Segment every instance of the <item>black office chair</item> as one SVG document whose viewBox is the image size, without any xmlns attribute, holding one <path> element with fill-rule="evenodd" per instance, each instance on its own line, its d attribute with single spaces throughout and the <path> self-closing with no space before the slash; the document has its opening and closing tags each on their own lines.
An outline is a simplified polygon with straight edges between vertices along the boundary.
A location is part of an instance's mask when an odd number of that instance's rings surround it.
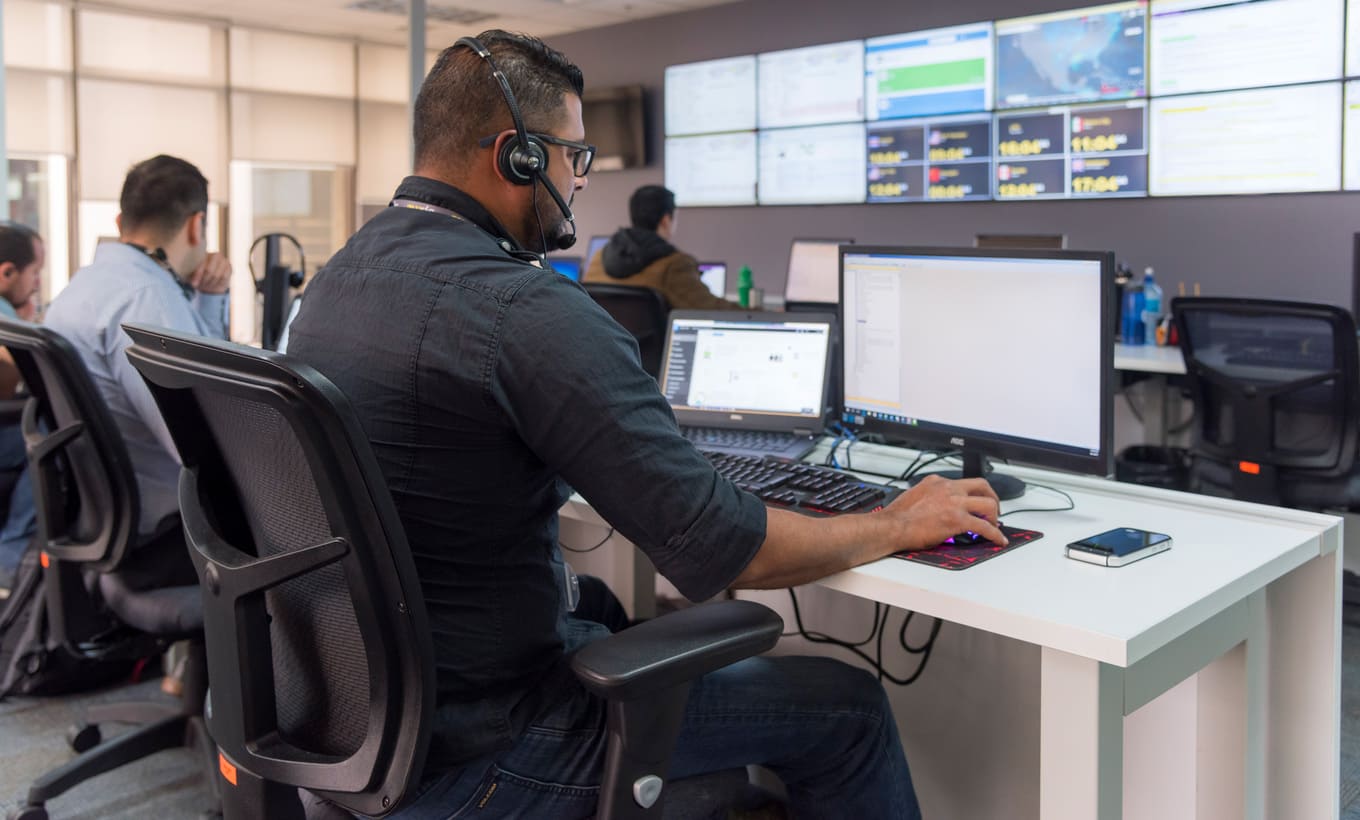
<svg viewBox="0 0 1360 820">
<path fill-rule="evenodd" d="M 50 644 L 87 660 L 139 660 L 164 651 L 172 641 L 201 636 L 202 608 L 197 585 L 164 586 L 164 555 L 185 556 L 177 518 L 165 522 L 149 537 L 138 536 L 139 499 L 136 481 L 123 438 L 79 357 L 67 341 L 53 330 L 24 322 L 0 318 L 0 344 L 9 349 L 31 395 L 26 404 L 21 424 L 33 474 L 38 542 L 45 555 L 43 580 Z M 198 749 L 209 767 L 214 757 L 201 716 L 206 688 L 206 664 L 201 644 L 190 643 L 179 703 L 144 701 L 93 706 L 68 739 L 80 756 L 34 781 L 25 804 L 10 815 L 28 820 L 47 818 L 44 803 L 88 779 L 161 750 L 185 746 Z M 143 725 L 101 744 L 100 722 L 128 722 Z"/>
<path fill-rule="evenodd" d="M 1182 296 L 1171 303 L 1198 420 L 1191 452 L 1190 488 L 1194 491 L 1264 503 L 1311 509 L 1351 508 L 1360 504 L 1360 472 L 1355 454 L 1360 437 L 1360 357 L 1354 320 L 1346 310 L 1330 305 L 1264 300 Z"/>
<path fill-rule="evenodd" d="M 585 283 L 584 287 L 591 297 L 599 304 L 626 330 L 638 341 L 641 363 L 644 370 L 659 381 L 660 370 L 664 357 L 664 347 L 668 326 L 669 305 L 663 294 L 655 289 L 637 286 Z"/>
<path fill-rule="evenodd" d="M 346 811 L 383 816 L 402 804 L 422 772 L 434 702 L 433 653 L 421 590 L 400 521 L 371 448 L 347 400 L 327 378 L 287 356 L 130 324 L 130 359 L 150 385 L 183 457 L 180 503 L 194 562 L 206 591 L 205 618 L 212 688 L 208 724 L 223 757 L 226 817 L 300 817 L 296 786 L 310 790 Z M 660 816 L 658 797 L 692 679 L 773 647 L 783 624 L 775 614 L 752 602 L 730 601 L 670 614 L 591 645 L 575 655 L 573 665 L 586 687 L 608 701 L 610 742 L 599 817 L 619 820 Z"/>
</svg>

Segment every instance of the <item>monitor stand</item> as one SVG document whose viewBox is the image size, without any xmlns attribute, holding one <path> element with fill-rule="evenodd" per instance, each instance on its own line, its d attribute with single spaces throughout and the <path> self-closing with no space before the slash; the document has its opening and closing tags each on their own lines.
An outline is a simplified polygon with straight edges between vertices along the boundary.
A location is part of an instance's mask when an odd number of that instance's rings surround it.
<svg viewBox="0 0 1360 820">
<path fill-rule="evenodd" d="M 1005 501 L 1020 497 L 1025 492 L 1025 483 L 1015 477 L 991 470 L 988 459 L 980 453 L 966 451 L 962 454 L 963 462 L 963 470 L 947 470 L 917 475 L 909 481 L 913 486 L 928 475 L 938 475 L 947 479 L 971 478 L 978 477 L 984 478 L 992 488 L 999 500 Z"/>
</svg>

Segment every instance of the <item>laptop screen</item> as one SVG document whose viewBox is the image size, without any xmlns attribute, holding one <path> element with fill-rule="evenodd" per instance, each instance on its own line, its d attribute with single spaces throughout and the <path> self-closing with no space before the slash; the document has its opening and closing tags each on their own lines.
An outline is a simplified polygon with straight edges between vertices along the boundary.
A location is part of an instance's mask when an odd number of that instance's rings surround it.
<svg viewBox="0 0 1360 820">
<path fill-rule="evenodd" d="M 548 257 L 546 260 L 552 269 L 558 273 L 574 281 L 580 281 L 582 270 L 582 260 L 578 257 Z"/>
<path fill-rule="evenodd" d="M 700 262 L 698 266 L 701 279 L 710 292 L 717 297 L 725 299 L 727 270 L 726 264 L 721 262 Z"/>
<path fill-rule="evenodd" d="M 833 318 L 801 314 L 796 321 L 782 314 L 758 313 L 719 317 L 713 312 L 679 312 L 671 314 L 665 366 L 662 371 L 662 390 L 681 422 L 699 423 L 706 413 L 741 422 L 748 413 L 762 417 L 778 416 L 798 420 L 820 420 L 823 414 Z"/>
</svg>

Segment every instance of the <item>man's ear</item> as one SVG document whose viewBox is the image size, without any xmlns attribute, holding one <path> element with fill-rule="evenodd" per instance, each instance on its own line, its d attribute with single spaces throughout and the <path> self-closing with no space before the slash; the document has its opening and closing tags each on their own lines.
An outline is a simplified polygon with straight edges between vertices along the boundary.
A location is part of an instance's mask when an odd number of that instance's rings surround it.
<svg viewBox="0 0 1360 820">
<path fill-rule="evenodd" d="M 11 278 L 17 273 L 18 269 L 16 264 L 12 262 L 0 263 L 0 278 L 7 279 Z"/>
<path fill-rule="evenodd" d="M 204 230 L 206 218 L 206 212 L 200 211 L 194 213 L 190 216 L 186 225 L 187 230 L 186 239 L 188 243 L 191 247 L 196 247 L 204 242 Z"/>
</svg>

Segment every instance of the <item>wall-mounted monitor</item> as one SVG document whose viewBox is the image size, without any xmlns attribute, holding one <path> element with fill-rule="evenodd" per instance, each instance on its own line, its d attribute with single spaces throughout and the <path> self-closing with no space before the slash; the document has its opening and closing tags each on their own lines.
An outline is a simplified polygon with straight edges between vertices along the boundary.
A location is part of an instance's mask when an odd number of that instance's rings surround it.
<svg viewBox="0 0 1360 820">
<path fill-rule="evenodd" d="M 758 54 L 758 127 L 762 129 L 851 122 L 864 120 L 864 40 L 844 42 Z"/>
<path fill-rule="evenodd" d="M 1344 189 L 1349 190 L 1360 190 L 1360 80 L 1353 80 L 1345 83 L 1344 122 L 1344 156 L 1343 160 L 1344 178 Z"/>
<path fill-rule="evenodd" d="M 861 203 L 865 201 L 864 162 L 865 127 L 864 123 L 759 131 L 759 168 L 758 201 L 762 204 L 802 204 Z"/>
<path fill-rule="evenodd" d="M 1360 76 L 1360 0 L 1347 0 L 1346 21 L 1345 72 L 1348 77 Z"/>
<path fill-rule="evenodd" d="M 1146 102 L 1138 100 L 1115 104 L 1076 107 L 1066 106 L 1042 110 L 998 113 L 996 119 L 996 199 L 1102 198 L 1146 195 L 1148 187 Z"/>
<path fill-rule="evenodd" d="M 756 57 L 750 55 L 702 62 L 671 66 L 665 70 L 665 133 L 670 136 L 753 130 L 756 126 Z"/>
<path fill-rule="evenodd" d="M 1342 71 L 1342 50 L 1336 42 L 1343 20 L 1343 0 L 1248 0 L 1242 3 L 1219 0 L 1157 0 L 1152 4 L 1150 55 L 1151 94 L 1155 96 L 1248 88 L 1340 79 Z"/>
<path fill-rule="evenodd" d="M 866 134 L 867 160 L 867 202 L 957 201 L 988 200 L 992 198 L 992 115 L 974 114 L 919 119 L 884 121 L 869 124 Z"/>
<path fill-rule="evenodd" d="M 1146 0 L 1139 0 L 997 21 L 995 25 L 997 78 L 996 85 L 997 109 L 1128 98 L 1146 95 L 1145 35 L 1147 26 Z"/>
<path fill-rule="evenodd" d="M 993 30 L 990 22 L 972 24 L 869 39 L 865 45 L 865 118 L 871 121 L 991 110 L 993 93 Z"/>
<path fill-rule="evenodd" d="M 1341 183 L 1341 82 L 1161 98 L 1151 100 L 1150 193 L 1155 196 L 1268 193 L 1337 190 Z"/>
<path fill-rule="evenodd" d="M 667 138 L 666 143 L 665 186 L 675 193 L 677 205 L 681 207 L 706 206 L 755 205 L 756 200 L 757 161 L 755 132 Z"/>
<path fill-rule="evenodd" d="M 647 165 L 644 88 L 640 85 L 596 89 L 587 88 L 582 99 L 582 116 L 587 140 L 596 146 L 596 153 L 591 172 L 611 171 Z"/>
</svg>

